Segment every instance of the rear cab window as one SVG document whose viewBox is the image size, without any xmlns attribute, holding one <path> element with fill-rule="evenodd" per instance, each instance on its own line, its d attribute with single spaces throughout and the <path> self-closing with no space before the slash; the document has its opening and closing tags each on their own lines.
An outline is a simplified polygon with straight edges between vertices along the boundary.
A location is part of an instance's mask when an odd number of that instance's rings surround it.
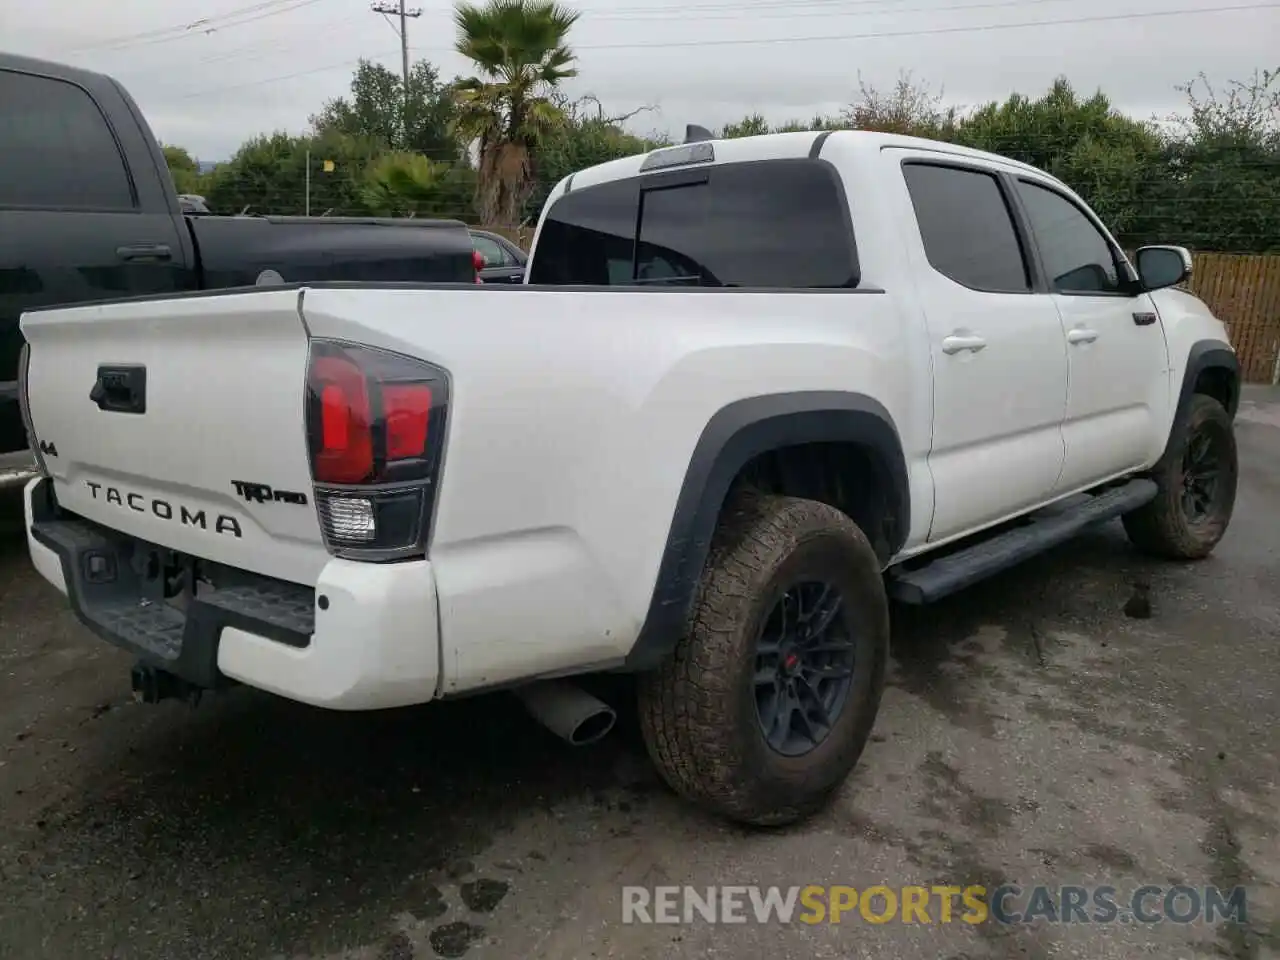
<svg viewBox="0 0 1280 960">
<path fill-rule="evenodd" d="M 779 159 L 730 163 L 644 175 L 573 190 L 555 202 L 545 218 L 528 280 L 531 284 L 626 286 L 676 285 L 684 286 L 777 288 L 856 288 L 859 272 L 847 202 L 842 185 L 830 163 L 814 159 Z"/>
</svg>

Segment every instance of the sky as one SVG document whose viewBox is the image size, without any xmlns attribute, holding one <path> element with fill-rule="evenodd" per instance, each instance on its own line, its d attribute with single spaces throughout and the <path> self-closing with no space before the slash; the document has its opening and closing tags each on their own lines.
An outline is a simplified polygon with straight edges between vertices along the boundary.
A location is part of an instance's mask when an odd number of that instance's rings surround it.
<svg viewBox="0 0 1280 960">
<path fill-rule="evenodd" d="M 1083 94 L 1102 88 L 1119 108 L 1142 118 L 1168 115 L 1186 102 L 1175 87 L 1202 72 L 1217 84 L 1250 76 L 1256 68 L 1279 66 L 1280 0 L 684 0 L 569 0 L 581 16 L 569 39 L 578 56 L 579 76 L 566 84 L 568 94 L 598 96 L 610 115 L 650 106 L 627 124 L 636 132 L 680 132 L 688 122 L 713 128 L 758 111 L 773 123 L 837 111 L 857 97 L 859 79 L 886 89 L 905 71 L 962 109 L 1019 92 L 1037 96 L 1061 73 Z M 60 4 L 0 0 L 0 49 L 110 73 L 130 89 L 160 140 L 185 146 L 201 161 L 226 160 L 247 137 L 276 129 L 299 133 L 327 99 L 346 93 L 355 63 L 361 56 L 400 70 L 398 25 L 372 10 L 367 0 L 65 0 Z M 410 0 L 422 15 L 408 22 L 411 57 L 433 61 L 444 78 L 470 73 L 467 62 L 453 51 L 452 0 Z"/>
</svg>

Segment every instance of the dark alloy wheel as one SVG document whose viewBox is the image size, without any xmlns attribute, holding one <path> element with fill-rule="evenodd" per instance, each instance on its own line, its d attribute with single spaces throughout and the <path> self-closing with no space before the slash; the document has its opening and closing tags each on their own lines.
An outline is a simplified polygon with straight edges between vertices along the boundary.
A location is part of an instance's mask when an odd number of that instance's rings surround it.
<svg viewBox="0 0 1280 960">
<path fill-rule="evenodd" d="M 1208 556 L 1225 533 L 1233 514 L 1238 478 L 1237 450 L 1230 413 L 1215 399 L 1206 395 L 1194 395 L 1170 442 L 1170 451 L 1150 474 L 1159 489 L 1155 499 L 1122 518 L 1130 540 L 1145 552 L 1168 559 L 1193 560 Z"/>
<path fill-rule="evenodd" d="M 846 514 L 828 504 L 792 497 L 746 494 L 727 507 L 720 520 L 685 631 L 668 660 L 638 682 L 641 727 L 648 750 L 664 779 L 680 794 L 736 822 L 770 827 L 793 822 L 816 811 L 834 795 L 854 767 L 869 738 L 884 686 L 889 644 L 889 619 L 880 560 L 863 532 Z"/>
<path fill-rule="evenodd" d="M 1182 461 L 1182 508 L 1187 521 L 1193 524 L 1201 523 L 1212 516 L 1219 494 L 1219 489 L 1226 466 L 1223 455 L 1222 433 L 1206 430 L 1190 438 Z"/>
<path fill-rule="evenodd" d="M 806 581 L 789 588 L 779 599 L 767 618 L 756 645 L 755 699 L 758 723 L 768 745 L 787 758 L 808 754 L 828 737 L 845 707 L 852 684 L 856 648 L 845 618 L 839 616 L 845 597 L 838 586 L 820 581 Z"/>
</svg>

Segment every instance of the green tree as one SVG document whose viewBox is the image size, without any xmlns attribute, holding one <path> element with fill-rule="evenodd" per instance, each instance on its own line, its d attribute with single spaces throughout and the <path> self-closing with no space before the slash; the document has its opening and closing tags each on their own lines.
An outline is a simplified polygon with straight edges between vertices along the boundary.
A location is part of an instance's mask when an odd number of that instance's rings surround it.
<svg viewBox="0 0 1280 960">
<path fill-rule="evenodd" d="M 471 220 L 470 203 L 474 190 L 474 172 L 464 165 L 436 162 L 416 153 L 394 152 L 384 154 L 375 160 L 366 171 L 362 194 L 363 202 L 370 212 L 380 216 L 413 217 L 436 217 Z"/>
<path fill-rule="evenodd" d="M 440 82 L 438 70 L 426 60 L 417 61 L 410 69 L 410 97 L 406 106 L 402 77 L 385 66 L 362 59 L 353 74 L 349 96 L 330 100 L 309 120 L 316 134 L 332 132 L 377 142 L 389 150 L 405 150 L 420 153 L 436 161 L 457 163 L 463 155 L 452 128 L 455 116 L 454 83 Z"/>
<path fill-rule="evenodd" d="M 1208 250 L 1250 253 L 1280 250 L 1280 70 L 1264 70 L 1243 81 L 1232 81 L 1222 90 L 1215 89 L 1203 75 L 1179 88 L 1187 97 L 1187 113 L 1172 119 L 1175 127 L 1164 143 L 1164 174 L 1157 180 L 1153 198 L 1135 239 L 1140 243 L 1170 242 Z"/>
<path fill-rule="evenodd" d="M 551 0 L 490 0 L 483 6 L 462 2 L 456 6 L 454 19 L 458 32 L 456 50 L 472 61 L 480 75 L 460 81 L 457 87 L 458 114 L 454 127 L 468 144 L 474 144 L 478 157 L 477 208 L 483 222 L 514 226 L 538 176 L 536 151 L 540 143 L 565 122 L 565 114 L 550 97 L 564 79 L 575 76 L 574 55 L 565 41 L 579 14 Z"/>
<path fill-rule="evenodd" d="M 807 121 L 796 119 L 771 127 L 762 115 L 757 113 L 725 126 L 719 135 L 724 139 L 773 133 L 852 129 L 894 133 L 938 139 L 951 139 L 959 112 L 955 108 L 942 106 L 942 94 L 914 80 L 910 72 L 903 72 L 889 92 L 884 92 L 859 78 L 859 94 L 836 116 L 815 115 Z"/>
<path fill-rule="evenodd" d="M 245 210 L 259 214 L 300 215 L 307 211 L 308 185 L 308 162 L 310 166 L 309 196 L 311 214 L 360 215 L 367 212 L 364 195 L 366 169 L 383 151 L 378 142 L 329 131 L 310 137 L 294 137 L 281 132 L 259 136 L 245 143 L 227 163 L 221 164 L 213 171 L 206 195 L 212 208 L 222 213 L 235 214 Z M 325 170 L 327 160 L 332 164 L 332 170 Z"/>
<path fill-rule="evenodd" d="M 185 148 L 173 145 L 162 145 L 162 152 L 178 193 L 191 194 L 200 194 L 202 187 L 202 179 L 197 162 Z"/>
<path fill-rule="evenodd" d="M 732 139 L 766 134 L 774 132 L 765 119 L 762 114 L 757 113 L 747 116 L 738 121 L 726 124 L 718 134 L 721 139 Z"/>
<path fill-rule="evenodd" d="M 539 142 L 536 153 L 538 180 L 533 186 L 523 209 L 525 219 L 536 218 L 550 190 L 562 179 L 570 174 L 594 165 L 646 152 L 670 142 L 661 138 L 637 136 L 625 130 L 622 125 L 650 107 L 642 107 L 622 115 L 608 116 L 597 98 L 589 94 L 572 102 L 559 93 L 552 93 L 551 100 L 564 116 L 564 120 L 544 135 Z"/>
<path fill-rule="evenodd" d="M 842 110 L 838 123 L 841 128 L 864 130 L 922 137 L 939 140 L 951 140 L 954 135 L 958 117 L 957 108 L 944 106 L 942 93 L 914 80 L 910 72 L 902 72 L 889 92 L 883 91 L 859 77 L 859 98 Z"/>
<path fill-rule="evenodd" d="M 1056 176 L 1082 196 L 1115 234 L 1127 243 L 1143 227 L 1161 170 L 1161 139 L 1153 126 L 1119 113 L 1101 91 L 1086 99 L 1080 99 L 1065 78 L 1057 79 L 1045 95 L 1035 100 L 1015 93 L 1002 103 L 988 103 L 956 123 L 953 138 L 963 144 L 1025 162 Z"/>
</svg>

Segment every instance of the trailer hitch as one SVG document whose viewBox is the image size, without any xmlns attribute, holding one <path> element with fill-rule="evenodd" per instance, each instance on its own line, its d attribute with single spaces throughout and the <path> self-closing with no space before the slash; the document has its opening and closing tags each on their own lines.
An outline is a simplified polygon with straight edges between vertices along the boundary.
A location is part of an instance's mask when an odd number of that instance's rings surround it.
<svg viewBox="0 0 1280 960">
<path fill-rule="evenodd" d="M 139 660 L 131 670 L 131 680 L 134 697 L 139 703 L 156 704 L 168 699 L 185 699 L 195 707 L 200 702 L 203 689 L 167 671 Z"/>
</svg>

